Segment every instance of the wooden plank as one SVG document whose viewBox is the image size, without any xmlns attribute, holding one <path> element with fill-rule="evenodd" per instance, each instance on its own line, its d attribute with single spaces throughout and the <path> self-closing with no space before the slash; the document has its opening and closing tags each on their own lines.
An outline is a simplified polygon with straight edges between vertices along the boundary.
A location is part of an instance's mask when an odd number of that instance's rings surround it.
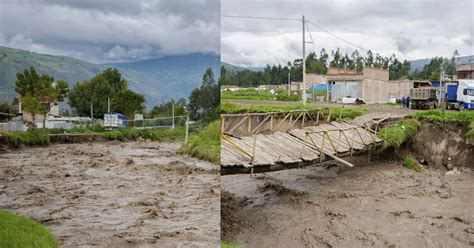
<svg viewBox="0 0 474 248">
<path fill-rule="evenodd" d="M 253 136 L 242 137 L 240 138 L 232 137 L 228 138 L 248 154 L 252 154 L 255 145 L 255 150 L 254 167 L 265 166 L 276 164 L 292 164 L 305 161 L 316 161 L 320 158 L 319 150 L 323 144 L 322 151 L 327 155 L 333 158 L 339 154 L 347 155 L 352 144 L 354 150 L 360 150 L 371 149 L 371 146 L 381 141 L 376 135 L 355 124 L 349 123 L 332 122 L 323 124 L 316 126 L 311 126 L 298 129 L 293 129 L 286 132 L 277 132 L 270 134 L 257 134 L 255 142 Z M 251 158 L 226 141 L 222 141 L 221 150 L 221 165 L 225 167 L 238 166 L 248 167 L 251 162 Z M 361 124 L 374 119 L 367 118 L 358 120 Z M 341 129 L 344 130 L 345 137 L 339 133 Z M 306 132 L 310 132 L 307 138 Z M 329 141 L 328 135 L 332 143 Z M 337 152 L 333 149 L 336 148 Z"/>
</svg>

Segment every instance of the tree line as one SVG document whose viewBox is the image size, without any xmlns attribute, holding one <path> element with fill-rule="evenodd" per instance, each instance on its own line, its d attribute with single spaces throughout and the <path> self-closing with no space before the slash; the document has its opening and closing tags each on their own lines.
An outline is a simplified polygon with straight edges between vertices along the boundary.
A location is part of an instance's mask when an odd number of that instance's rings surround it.
<svg viewBox="0 0 474 248">
<path fill-rule="evenodd" d="M 452 77 L 456 72 L 456 58 L 460 56 L 456 49 L 453 54 L 452 58 L 434 57 L 422 70 L 418 70 L 411 74 L 410 73 L 411 66 L 409 61 L 398 59 L 395 54 L 388 56 L 383 56 L 378 53 L 374 54 L 370 49 L 364 56 L 356 49 L 352 54 L 342 53 L 339 49 L 331 51 L 331 56 L 327 53 L 326 49 L 322 48 L 319 55 L 314 52 L 309 53 L 306 58 L 306 73 L 327 74 L 329 67 L 343 68 L 360 72 L 366 66 L 370 66 L 387 69 L 389 70 L 389 80 L 408 79 L 421 79 L 428 80 L 439 79 L 440 66 L 442 66 L 445 74 Z M 296 59 L 292 62 L 288 61 L 286 65 L 277 64 L 269 65 L 267 64 L 262 71 L 256 71 L 247 69 L 238 71 L 228 71 L 225 66 L 221 65 L 221 81 L 222 85 L 237 85 L 243 87 L 255 87 L 261 85 L 276 85 L 288 83 L 288 73 L 290 73 L 291 81 L 302 82 L 302 59 Z"/>
<path fill-rule="evenodd" d="M 40 113 L 43 117 L 43 128 L 45 123 L 47 114 L 51 109 L 51 103 L 64 101 L 67 97 L 70 106 L 74 109 L 74 113 L 79 116 L 91 116 L 94 118 L 103 118 L 103 115 L 108 112 L 110 102 L 110 111 L 124 114 L 127 118 L 132 119 L 135 113 L 144 113 L 149 117 L 162 116 L 171 116 L 171 105 L 175 104 L 175 114 L 178 115 L 184 115 L 187 110 L 193 120 L 202 119 L 206 121 L 214 120 L 218 118 L 219 93 L 219 86 L 215 81 L 213 73 L 211 69 L 207 69 L 203 77 L 201 87 L 194 90 L 189 98 L 189 104 L 186 104 L 184 99 L 180 99 L 175 103 L 174 100 L 154 107 L 149 113 L 145 113 L 145 96 L 128 89 L 128 83 L 117 69 L 111 68 L 106 69 L 89 80 L 78 82 L 70 89 L 68 82 L 61 80 L 56 80 L 51 76 L 47 74 L 38 74 L 33 66 L 21 72 L 17 73 L 17 78 L 15 82 L 15 91 L 21 96 L 22 108 L 31 114 L 34 123 Z M 2 105 L 2 109 L 9 113 L 11 111 Z"/>
<path fill-rule="evenodd" d="M 209 122 L 218 119 L 219 115 L 220 93 L 220 86 L 219 82 L 216 83 L 212 69 L 208 68 L 205 72 L 202 79 L 202 83 L 200 87 L 193 90 L 189 98 L 189 103 L 187 104 L 184 98 L 177 100 L 172 100 L 153 107 L 151 111 L 146 116 L 152 117 L 171 116 L 172 114 L 173 104 L 174 106 L 174 112 L 175 116 L 184 115 L 189 112 L 191 120 L 202 120 L 205 122 Z"/>
</svg>

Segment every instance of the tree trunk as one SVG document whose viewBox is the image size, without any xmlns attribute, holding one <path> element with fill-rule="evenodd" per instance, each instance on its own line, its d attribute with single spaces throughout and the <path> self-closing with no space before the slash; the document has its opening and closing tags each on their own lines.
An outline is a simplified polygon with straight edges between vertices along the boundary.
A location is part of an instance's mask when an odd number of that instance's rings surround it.
<svg viewBox="0 0 474 248">
<path fill-rule="evenodd" d="M 32 113 L 32 116 L 33 128 L 36 128 L 36 114 Z"/>
</svg>

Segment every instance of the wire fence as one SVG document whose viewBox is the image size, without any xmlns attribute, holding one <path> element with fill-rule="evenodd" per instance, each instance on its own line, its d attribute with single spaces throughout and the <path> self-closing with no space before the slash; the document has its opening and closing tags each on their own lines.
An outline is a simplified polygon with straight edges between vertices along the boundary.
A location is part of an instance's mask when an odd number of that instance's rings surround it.
<svg viewBox="0 0 474 248">
<path fill-rule="evenodd" d="M 147 119 L 137 120 L 127 120 L 127 123 L 129 127 L 133 127 L 139 129 L 174 129 L 178 127 L 184 127 L 186 124 L 187 115 L 182 115 L 182 116 L 166 117 L 151 118 Z"/>
</svg>

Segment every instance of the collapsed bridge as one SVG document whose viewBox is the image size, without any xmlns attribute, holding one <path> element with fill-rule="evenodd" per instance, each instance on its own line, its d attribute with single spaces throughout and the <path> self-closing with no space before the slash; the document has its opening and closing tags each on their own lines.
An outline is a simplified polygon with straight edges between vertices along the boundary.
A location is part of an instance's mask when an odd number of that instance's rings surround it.
<svg viewBox="0 0 474 248">
<path fill-rule="evenodd" d="M 317 109 L 315 110 L 299 110 L 284 112 L 234 114 L 221 115 L 222 130 L 221 139 L 221 174 L 254 173 L 294 168 L 334 159 L 349 166 L 353 165 L 340 158 L 376 149 L 383 141 L 376 136 L 380 123 L 389 120 L 390 114 L 368 115 L 350 121 L 344 120 L 331 121 L 331 112 L 326 109 Z"/>
</svg>

